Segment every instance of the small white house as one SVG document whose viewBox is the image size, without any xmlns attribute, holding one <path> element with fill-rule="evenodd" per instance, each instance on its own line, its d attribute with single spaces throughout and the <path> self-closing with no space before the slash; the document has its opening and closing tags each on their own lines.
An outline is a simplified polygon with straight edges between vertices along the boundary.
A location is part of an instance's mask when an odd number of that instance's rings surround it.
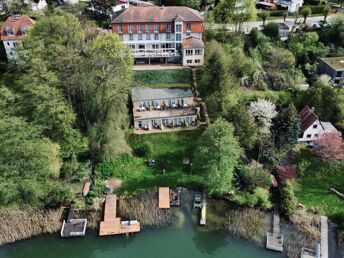
<svg viewBox="0 0 344 258">
<path fill-rule="evenodd" d="M 290 33 L 292 29 L 292 25 L 288 22 L 285 22 L 277 24 L 279 25 L 279 29 L 278 34 L 279 32 L 279 38 L 280 36 L 281 40 L 285 40 L 288 39 L 289 33 Z"/>
<path fill-rule="evenodd" d="M 0 35 L 1 35 L 0 39 L 4 46 L 6 54 L 8 60 L 17 60 L 18 56 L 15 50 L 15 48 L 21 45 L 23 36 L 25 36 L 28 31 L 29 27 L 33 26 L 36 22 L 36 21 L 27 16 L 9 16 L 1 28 Z"/>
<path fill-rule="evenodd" d="M 322 133 L 329 132 L 337 131 L 337 129 L 329 122 L 324 122 L 320 121 L 314 112 L 314 109 L 312 109 L 307 106 L 305 106 L 299 113 L 300 120 L 301 124 L 301 131 L 299 135 L 298 142 L 301 143 L 309 143 L 319 138 L 319 137 Z"/>
<path fill-rule="evenodd" d="M 40 0 L 36 1 L 28 0 L 24 0 L 24 3 L 28 5 L 33 11 L 37 11 L 40 10 L 45 9 L 48 5 L 46 1 L 47 0 Z"/>
<path fill-rule="evenodd" d="M 282 7 L 288 8 L 288 12 L 293 13 L 298 12 L 299 8 L 303 6 L 303 0 L 277 0 L 275 1 L 276 5 L 278 5 Z"/>
<path fill-rule="evenodd" d="M 112 7 L 113 12 L 115 13 L 119 11 L 125 10 L 125 9 L 129 8 L 129 0 L 118 0 L 117 2 L 116 0 L 116 5 Z"/>
</svg>

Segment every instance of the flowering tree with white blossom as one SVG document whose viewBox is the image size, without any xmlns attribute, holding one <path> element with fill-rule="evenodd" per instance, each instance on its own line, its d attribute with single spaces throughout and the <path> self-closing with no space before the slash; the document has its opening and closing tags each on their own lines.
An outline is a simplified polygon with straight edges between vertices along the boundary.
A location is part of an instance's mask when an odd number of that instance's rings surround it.
<svg viewBox="0 0 344 258">
<path fill-rule="evenodd" d="M 274 103 L 268 100 L 263 99 L 259 99 L 259 100 L 251 102 L 250 105 L 250 112 L 251 114 L 255 119 L 260 129 L 259 129 L 262 134 L 269 134 L 270 132 L 270 128 L 272 124 L 272 119 L 278 114 L 276 110 L 276 107 Z"/>
</svg>

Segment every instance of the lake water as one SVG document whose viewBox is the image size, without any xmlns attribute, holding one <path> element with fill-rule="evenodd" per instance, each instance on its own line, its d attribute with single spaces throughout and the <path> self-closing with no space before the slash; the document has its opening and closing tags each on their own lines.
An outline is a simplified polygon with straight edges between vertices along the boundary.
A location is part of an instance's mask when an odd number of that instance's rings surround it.
<svg viewBox="0 0 344 258">
<path fill-rule="evenodd" d="M 170 228 L 151 230 L 144 230 L 140 233 L 134 236 L 127 237 L 119 236 L 99 238 L 95 231 L 88 231 L 86 238 L 62 239 L 55 235 L 46 235 L 37 237 L 0 248 L 0 257 L 3 258 L 106 258 L 112 258 L 116 257 L 121 258 L 189 258 L 223 257 L 230 258 L 277 258 L 282 257 L 282 255 L 251 244 L 247 242 L 233 238 L 221 232 L 198 232 L 194 227 L 184 227 L 182 228 Z"/>
<path fill-rule="evenodd" d="M 22 241 L 12 244 L 0 247 L 0 258 L 113 258 L 215 258 L 280 258 L 285 257 L 280 253 L 266 250 L 251 243 L 231 237 L 229 234 L 219 230 L 215 230 L 216 226 L 211 221 L 211 217 L 218 222 L 222 216 L 223 218 L 224 208 L 219 214 L 211 213 L 211 206 L 216 206 L 217 210 L 221 210 L 221 206 L 225 208 L 226 204 L 220 201 L 210 203 L 208 211 L 210 224 L 205 227 L 201 227 L 197 225 L 197 210 L 191 210 L 191 200 L 184 195 L 184 204 L 178 210 L 178 220 L 176 225 L 170 227 L 157 229 L 144 229 L 139 233 L 128 237 L 124 236 L 120 236 L 98 237 L 97 232 L 88 230 L 85 237 L 81 238 L 75 238 L 61 239 L 58 234 L 52 235 L 45 235 Z"/>
</svg>

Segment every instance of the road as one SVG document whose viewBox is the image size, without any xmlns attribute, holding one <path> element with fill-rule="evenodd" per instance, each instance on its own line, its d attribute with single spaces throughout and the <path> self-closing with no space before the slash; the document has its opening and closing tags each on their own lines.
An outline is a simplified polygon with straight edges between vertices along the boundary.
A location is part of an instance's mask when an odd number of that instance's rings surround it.
<svg viewBox="0 0 344 258">
<path fill-rule="evenodd" d="M 243 28 L 242 30 L 247 34 L 248 32 L 249 34 L 252 29 L 257 27 L 261 29 L 262 29 L 262 21 L 248 21 L 250 22 L 246 22 L 243 24 Z M 311 24 L 316 23 L 322 20 L 323 20 L 324 16 L 316 16 L 312 17 L 308 17 L 306 21 L 306 24 L 313 25 Z M 283 18 L 279 19 L 275 19 L 266 21 L 266 23 L 273 22 L 279 23 L 283 22 Z M 227 24 L 225 29 L 229 30 L 234 31 L 234 24 Z M 336 14 L 328 16 L 327 21 L 330 22 L 334 20 L 337 16 Z M 225 26 L 222 24 L 213 24 L 212 27 L 216 29 L 222 28 Z M 296 18 L 291 17 L 286 19 L 287 23 L 288 22 L 294 23 L 295 19 Z M 297 22 L 301 22 L 303 21 L 303 17 L 299 17 Z"/>
</svg>

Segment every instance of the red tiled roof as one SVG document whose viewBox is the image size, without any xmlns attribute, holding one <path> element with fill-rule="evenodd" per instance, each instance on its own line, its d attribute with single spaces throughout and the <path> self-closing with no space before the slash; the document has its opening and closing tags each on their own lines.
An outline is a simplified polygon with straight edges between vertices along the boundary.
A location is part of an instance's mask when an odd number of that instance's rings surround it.
<svg viewBox="0 0 344 258">
<path fill-rule="evenodd" d="M 27 16 L 9 16 L 6 21 L 2 27 L 0 33 L 1 37 L 0 38 L 2 40 L 19 40 L 23 37 L 22 30 L 23 29 L 27 30 L 30 26 L 33 26 L 36 22 L 36 21 Z M 12 30 L 13 36 L 8 36 L 6 31 L 8 30 Z"/>
<path fill-rule="evenodd" d="M 149 6 L 139 6 L 135 7 L 130 7 L 127 9 L 113 20 L 113 23 L 136 23 L 141 22 L 139 23 L 158 22 L 172 22 L 178 17 L 182 19 L 187 22 L 198 21 L 202 22 L 203 19 L 199 12 L 190 8 L 182 6 L 169 6 L 165 7 Z"/>
<path fill-rule="evenodd" d="M 203 48 L 205 47 L 203 41 L 200 39 L 191 36 L 186 38 L 182 41 L 182 45 L 183 49 L 188 49 Z"/>
<path fill-rule="evenodd" d="M 307 106 L 305 106 L 299 113 L 300 120 L 301 124 L 301 132 L 305 132 L 314 122 L 318 120 L 318 118 L 315 114 L 313 110 Z"/>
</svg>

